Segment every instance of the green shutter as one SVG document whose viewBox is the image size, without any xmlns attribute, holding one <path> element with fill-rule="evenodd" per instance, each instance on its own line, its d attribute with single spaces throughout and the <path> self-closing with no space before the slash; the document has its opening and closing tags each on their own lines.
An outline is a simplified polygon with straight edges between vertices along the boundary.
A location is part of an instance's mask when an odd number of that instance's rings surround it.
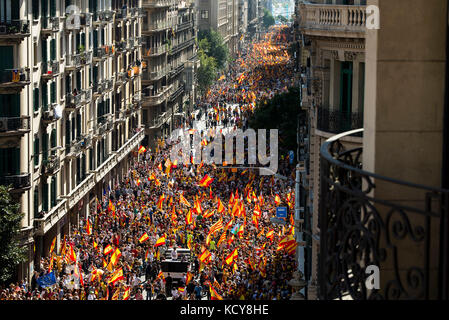
<svg viewBox="0 0 449 320">
<path fill-rule="evenodd" d="M 56 197 L 57 185 L 57 181 L 56 177 L 53 176 L 51 180 L 51 206 L 52 208 L 57 205 Z"/>
<path fill-rule="evenodd" d="M 42 188 L 42 210 L 48 212 L 48 185 L 47 183 L 43 183 Z"/>
<path fill-rule="evenodd" d="M 34 110 L 35 112 L 39 110 L 39 88 L 35 88 L 34 91 L 34 97 L 33 102 Z"/>
<path fill-rule="evenodd" d="M 56 59 L 56 39 L 51 39 L 50 44 L 51 51 L 50 53 L 51 57 L 51 61 L 57 60 Z"/>
<path fill-rule="evenodd" d="M 39 165 L 39 140 L 38 136 L 36 136 L 34 142 L 34 164 L 35 166 Z"/>
<path fill-rule="evenodd" d="M 97 30 L 93 30 L 93 45 L 94 49 L 98 48 L 98 32 Z"/>
<path fill-rule="evenodd" d="M 42 62 L 46 63 L 47 61 L 47 40 L 42 40 Z"/>
<path fill-rule="evenodd" d="M 51 83 L 51 103 L 56 103 L 56 83 L 55 81 Z"/>
<path fill-rule="evenodd" d="M 0 58 L 1 56 L 0 63 L 0 72 L 7 69 L 11 69 L 14 68 L 14 55 L 13 46 L 0 46 Z"/>
<path fill-rule="evenodd" d="M 34 215 L 36 218 L 39 214 L 39 194 L 38 187 L 36 187 L 34 191 Z"/>
<path fill-rule="evenodd" d="M 47 133 L 43 133 L 42 138 L 43 138 L 42 145 L 43 160 L 46 161 L 48 158 L 48 135 Z"/>
<path fill-rule="evenodd" d="M 51 17 L 55 17 L 56 15 L 56 0 L 50 0 L 50 13 Z"/>
<path fill-rule="evenodd" d="M 47 83 L 44 82 L 42 85 L 42 91 L 41 95 L 43 111 L 48 111 L 48 96 Z"/>
</svg>

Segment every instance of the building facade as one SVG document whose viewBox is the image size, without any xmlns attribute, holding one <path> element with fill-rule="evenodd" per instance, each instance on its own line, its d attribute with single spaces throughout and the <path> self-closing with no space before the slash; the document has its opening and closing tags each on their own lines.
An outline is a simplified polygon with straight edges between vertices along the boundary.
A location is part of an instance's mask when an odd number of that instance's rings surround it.
<svg viewBox="0 0 449 320">
<path fill-rule="evenodd" d="M 28 248 L 29 261 L 20 266 L 17 277 L 29 279 L 40 257 L 48 255 L 51 242 L 55 239 L 58 250 L 64 235 L 68 233 L 71 225 L 78 225 L 80 217 L 88 215 L 89 207 L 127 172 L 129 159 L 144 137 L 144 132 L 140 130 L 141 118 L 141 46 L 142 40 L 140 30 L 142 15 L 139 0 L 114 0 L 110 1 L 90 0 L 1 0 L 0 5 L 0 53 L 1 59 L 0 106 L 0 184 L 11 186 L 11 192 L 20 204 L 21 211 L 25 214 L 22 222 L 21 243 Z"/>
<path fill-rule="evenodd" d="M 448 257 L 447 200 L 449 196 L 447 173 L 448 110 L 447 92 L 448 88 L 447 51 L 448 21 L 446 0 L 430 2 L 419 0 L 414 2 L 379 0 L 355 1 L 323 1 L 314 4 L 296 0 L 295 34 L 298 81 L 302 88 L 301 105 L 307 112 L 308 118 L 300 133 L 306 156 L 300 165 L 301 173 L 302 211 L 296 222 L 304 235 L 304 251 L 299 257 L 307 284 L 305 294 L 308 299 L 432 299 L 448 297 Z M 379 267 L 380 288 L 366 286 L 366 281 L 373 267 Z M 367 16 L 381 22 L 379 26 L 367 29 Z M 414 18 L 419 13 L 422 23 L 416 26 Z M 369 5 L 374 5 L 378 10 L 366 12 Z"/>
<path fill-rule="evenodd" d="M 190 115 L 196 98 L 196 71 L 198 67 L 196 36 L 197 32 L 195 7 L 193 1 L 163 0 L 142 0 L 142 6 L 144 13 L 142 32 L 144 39 L 143 55 L 144 67 L 142 81 L 143 103 L 143 121 L 146 133 L 145 144 L 153 147 L 158 138 L 166 137 L 176 128 L 180 127 Z"/>
</svg>

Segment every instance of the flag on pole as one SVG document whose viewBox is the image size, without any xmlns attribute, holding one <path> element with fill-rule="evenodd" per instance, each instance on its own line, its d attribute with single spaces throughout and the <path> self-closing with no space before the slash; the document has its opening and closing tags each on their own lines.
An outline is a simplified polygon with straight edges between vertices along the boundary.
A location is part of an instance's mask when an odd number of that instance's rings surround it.
<svg viewBox="0 0 449 320">
<path fill-rule="evenodd" d="M 161 237 L 156 241 L 156 242 L 154 246 L 154 247 L 158 247 L 164 245 L 165 245 L 166 241 L 166 237 L 165 235 Z"/>
<path fill-rule="evenodd" d="M 139 242 L 142 243 L 147 240 L 149 239 L 149 237 L 147 233 L 146 232 L 140 237 Z"/>
<path fill-rule="evenodd" d="M 211 183 L 212 183 L 214 179 L 210 177 L 206 174 L 201 180 L 199 184 L 200 186 L 205 187 L 209 187 Z"/>
<path fill-rule="evenodd" d="M 117 263 L 119 258 L 120 258 L 121 254 L 120 250 L 117 248 L 112 255 L 111 258 L 110 262 L 111 262 L 114 267 Z"/>
<path fill-rule="evenodd" d="M 123 269 L 121 268 L 117 270 L 116 270 L 112 275 L 108 282 L 108 283 L 112 283 L 114 286 L 117 281 L 125 279 L 124 278 L 123 273 Z"/>
</svg>

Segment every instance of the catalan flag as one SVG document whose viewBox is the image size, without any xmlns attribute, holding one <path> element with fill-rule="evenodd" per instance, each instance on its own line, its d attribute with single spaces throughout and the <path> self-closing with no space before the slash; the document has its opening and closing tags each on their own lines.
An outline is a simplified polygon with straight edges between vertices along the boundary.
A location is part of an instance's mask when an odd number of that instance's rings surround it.
<svg viewBox="0 0 449 320">
<path fill-rule="evenodd" d="M 161 237 L 156 241 L 156 242 L 154 246 L 157 247 L 164 245 L 165 245 L 166 241 L 166 237 L 165 235 Z"/>
<path fill-rule="evenodd" d="M 199 184 L 200 186 L 205 187 L 209 187 L 211 183 L 212 183 L 214 179 L 210 177 L 206 174 L 201 180 Z"/>
<path fill-rule="evenodd" d="M 220 230 L 223 229 L 223 222 L 221 218 L 220 219 L 220 220 L 213 224 L 210 228 L 209 232 L 210 234 L 214 234 Z"/>
<path fill-rule="evenodd" d="M 149 239 L 149 237 L 147 233 L 146 232 L 140 237 L 139 242 L 142 243 L 147 240 Z"/>
<path fill-rule="evenodd" d="M 217 243 L 217 247 L 219 247 L 221 244 L 222 243 L 226 240 L 226 232 L 225 230 L 219 239 Z"/>
<path fill-rule="evenodd" d="M 69 257 L 72 262 L 76 262 L 76 255 L 72 244 L 70 244 Z"/>
<path fill-rule="evenodd" d="M 158 274 L 156 279 L 159 280 L 157 279 L 161 279 L 165 282 L 166 281 L 163 273 L 162 270 L 158 273 Z"/>
<path fill-rule="evenodd" d="M 191 282 L 193 278 L 193 274 L 189 272 L 187 272 L 186 279 L 186 285 L 187 285 Z"/>
<path fill-rule="evenodd" d="M 189 209 L 188 213 L 187 213 L 185 221 L 187 226 L 188 225 L 189 225 L 193 223 L 193 219 L 191 210 Z"/>
<path fill-rule="evenodd" d="M 181 193 L 180 195 L 180 203 L 181 203 L 189 207 L 191 207 L 191 205 L 185 198 Z"/>
</svg>

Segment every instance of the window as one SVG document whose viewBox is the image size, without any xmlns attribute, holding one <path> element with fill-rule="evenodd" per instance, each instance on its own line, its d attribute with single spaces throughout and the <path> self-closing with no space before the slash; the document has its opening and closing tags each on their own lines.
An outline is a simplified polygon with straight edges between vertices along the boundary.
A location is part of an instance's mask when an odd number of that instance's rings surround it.
<svg viewBox="0 0 449 320">
<path fill-rule="evenodd" d="M 33 19 L 39 19 L 39 2 L 41 1 L 37 0 L 33 0 L 32 3 Z"/>
<path fill-rule="evenodd" d="M 201 19 L 208 19 L 208 10 L 201 10 Z"/>
<path fill-rule="evenodd" d="M 51 191 L 50 189 L 51 195 L 51 207 L 53 208 L 57 203 L 57 179 L 54 175 L 51 180 Z"/>
<path fill-rule="evenodd" d="M 41 97 L 43 110 L 46 111 L 48 110 L 48 96 L 47 83 L 44 82 L 42 85 L 42 92 Z"/>
<path fill-rule="evenodd" d="M 43 183 L 42 188 L 42 210 L 46 212 L 48 212 L 48 185 L 47 183 Z"/>
<path fill-rule="evenodd" d="M 34 153 L 33 158 L 34 156 L 34 165 L 37 166 L 39 165 L 39 150 L 40 144 L 38 135 L 35 135 L 34 142 Z"/>
<path fill-rule="evenodd" d="M 42 144 L 42 149 L 43 159 L 45 162 L 48 158 L 48 135 L 47 133 L 43 133 L 42 136 L 43 139 Z"/>
<path fill-rule="evenodd" d="M 56 103 L 56 81 L 53 81 L 51 84 L 51 102 L 52 104 Z"/>
<path fill-rule="evenodd" d="M 34 205 L 34 216 L 37 217 L 39 216 L 39 190 L 37 186 L 34 191 L 34 197 L 33 195 Z"/>
</svg>

